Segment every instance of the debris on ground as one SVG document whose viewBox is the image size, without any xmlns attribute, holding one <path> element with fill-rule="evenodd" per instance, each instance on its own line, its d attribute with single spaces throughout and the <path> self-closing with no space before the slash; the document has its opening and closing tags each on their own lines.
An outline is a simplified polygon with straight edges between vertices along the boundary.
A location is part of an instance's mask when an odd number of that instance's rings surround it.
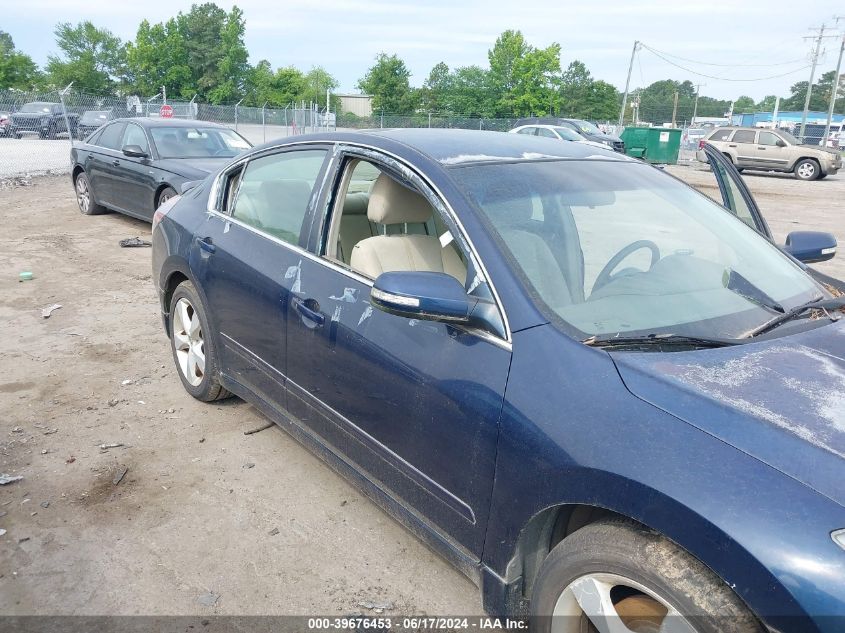
<svg viewBox="0 0 845 633">
<path fill-rule="evenodd" d="M 19 426 L 17 426 L 12 429 L 13 434 L 14 433 L 21 433 L 23 432 L 23 428 Z"/>
<path fill-rule="evenodd" d="M 152 246 L 151 242 L 143 240 L 137 237 L 120 240 L 119 243 L 120 247 L 126 248 L 129 247 L 148 247 Z"/>
<path fill-rule="evenodd" d="M 385 610 L 391 610 L 395 608 L 395 605 L 391 602 L 384 602 L 362 601 L 357 602 L 357 606 L 380 613 Z"/>
<path fill-rule="evenodd" d="M 58 430 L 58 428 L 53 428 L 55 429 L 49 429 L 43 432 L 44 435 L 48 435 L 55 434 Z"/>
<path fill-rule="evenodd" d="M 117 406 L 116 405 L 120 402 L 116 399 L 110 399 L 108 402 L 108 406 L 111 407 Z"/>
<path fill-rule="evenodd" d="M 125 476 L 128 471 L 128 467 L 122 465 L 117 471 L 114 476 L 112 481 L 113 485 L 117 486 L 122 480 Z"/>
<path fill-rule="evenodd" d="M 4 485 L 18 481 L 22 480 L 24 478 L 21 476 L 16 476 L 5 474 L 0 474 L 0 485 Z"/>
<path fill-rule="evenodd" d="M 131 384 L 135 381 L 131 379 L 126 379 L 121 382 L 122 387 L 123 386 L 126 386 Z"/>
<path fill-rule="evenodd" d="M 246 463 L 241 467 L 245 469 L 250 469 L 254 467 L 256 465 L 253 463 Z"/>
<path fill-rule="evenodd" d="M 277 528 L 274 528 L 267 533 L 271 536 L 273 536 L 278 535 L 280 532 L 281 531 Z"/>
<path fill-rule="evenodd" d="M 67 464 L 71 464 L 75 462 L 76 460 L 75 456 L 73 456 L 71 455 L 66 461 Z"/>
<path fill-rule="evenodd" d="M 99 445 L 100 450 L 107 450 L 113 448 L 123 447 L 125 445 L 121 443 L 104 443 Z"/>
<path fill-rule="evenodd" d="M 52 304 L 41 309 L 41 314 L 44 319 L 49 318 L 54 311 L 63 307 L 61 304 Z"/>
<path fill-rule="evenodd" d="M 270 422 L 258 427 L 254 428 L 246 431 L 244 431 L 244 435 L 251 435 L 270 428 L 274 426 L 274 422 Z"/>
<path fill-rule="evenodd" d="M 33 279 L 34 277 L 33 273 L 30 271 L 23 271 L 19 273 L 19 282 L 28 281 Z"/>
<path fill-rule="evenodd" d="M 50 504 L 50 502 L 48 501 L 45 501 L 41 502 L 40 506 L 45 509 L 49 508 Z"/>
<path fill-rule="evenodd" d="M 0 536 L 1 536 L 5 535 L 7 531 L 4 529 L 0 528 Z"/>
<path fill-rule="evenodd" d="M 212 592 L 208 592 L 199 596 L 197 601 L 200 605 L 207 606 L 214 606 L 218 601 L 220 596 Z"/>
</svg>

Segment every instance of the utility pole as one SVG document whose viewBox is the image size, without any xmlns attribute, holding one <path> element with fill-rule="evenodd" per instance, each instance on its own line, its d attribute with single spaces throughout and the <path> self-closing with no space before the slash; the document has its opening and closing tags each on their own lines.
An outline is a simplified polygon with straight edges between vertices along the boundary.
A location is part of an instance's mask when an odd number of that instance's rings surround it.
<svg viewBox="0 0 845 633">
<path fill-rule="evenodd" d="M 831 87 L 831 94 L 829 104 L 825 130 L 822 142 L 822 147 L 827 147 L 827 142 L 830 130 L 835 104 L 839 90 L 840 76 L 840 71 L 845 50 L 845 34 L 843 34 L 836 68 Z M 834 18 L 837 24 L 844 17 L 838 16 Z"/>
<path fill-rule="evenodd" d="M 635 40 L 633 47 L 629 65 L 623 98 L 620 112 L 619 125 L 622 126 L 624 121 L 624 117 L 628 96 L 633 65 L 636 53 L 640 46 L 640 42 Z"/>
<path fill-rule="evenodd" d="M 694 109 L 691 122 L 691 126 L 695 126 L 696 122 L 695 120 L 697 115 L 697 110 L 700 93 L 700 89 L 702 86 L 706 86 L 706 84 L 696 84 L 696 90 L 694 104 Z"/>
<path fill-rule="evenodd" d="M 163 104 L 166 104 L 167 102 L 166 91 L 166 87 L 164 86 L 161 87 L 162 91 L 162 100 Z"/>
<path fill-rule="evenodd" d="M 799 138 L 803 143 L 805 132 L 806 124 L 812 92 L 812 88 L 819 56 L 821 52 L 822 43 L 825 38 L 824 33 L 827 27 L 824 23 L 818 29 L 818 34 L 812 55 L 813 57 L 811 67 L 811 71 L 806 94 L 799 134 Z M 803 39 L 814 39 L 811 37 L 806 37 Z M 830 38 L 835 36 L 826 36 Z"/>
<path fill-rule="evenodd" d="M 672 117 L 672 126 L 673 128 L 677 127 L 676 122 L 678 102 L 679 96 L 679 92 L 676 90 L 674 94 L 674 99 Z"/>
</svg>

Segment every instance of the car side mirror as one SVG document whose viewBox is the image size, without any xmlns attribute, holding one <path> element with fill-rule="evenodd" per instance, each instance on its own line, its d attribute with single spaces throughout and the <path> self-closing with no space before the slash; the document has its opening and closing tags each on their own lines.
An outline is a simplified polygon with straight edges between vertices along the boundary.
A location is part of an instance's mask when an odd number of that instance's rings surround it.
<svg viewBox="0 0 845 633">
<path fill-rule="evenodd" d="M 457 323 L 468 323 L 472 312 L 478 302 L 477 298 L 469 296 L 461 283 L 455 278 L 445 273 L 435 272 L 404 272 L 385 272 L 376 279 L 370 295 L 371 304 L 382 311 L 399 316 L 416 319 Z"/>
<path fill-rule="evenodd" d="M 823 262 L 831 259 L 835 256 L 837 248 L 837 240 L 832 234 L 824 232 L 806 231 L 796 231 L 788 235 L 782 250 L 802 262 L 807 263 Z"/>
<path fill-rule="evenodd" d="M 127 145 L 122 148 L 122 153 L 126 156 L 131 157 L 142 158 L 146 158 L 150 155 L 143 150 L 140 146 L 136 145 Z"/>
<path fill-rule="evenodd" d="M 776 145 L 779 147 L 786 147 L 787 145 L 787 143 L 781 139 L 779 139 L 776 141 Z"/>
</svg>

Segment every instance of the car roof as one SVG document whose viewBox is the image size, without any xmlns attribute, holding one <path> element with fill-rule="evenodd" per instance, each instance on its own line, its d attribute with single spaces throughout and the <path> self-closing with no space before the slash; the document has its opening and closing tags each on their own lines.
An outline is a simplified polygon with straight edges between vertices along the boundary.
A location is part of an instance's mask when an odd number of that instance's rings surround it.
<svg viewBox="0 0 845 633">
<path fill-rule="evenodd" d="M 230 129 L 227 126 L 208 121 L 189 119 L 167 118 L 135 117 L 124 117 L 115 120 L 118 121 L 132 121 L 146 128 L 168 127 L 172 128 L 189 127 L 204 127 L 226 129 Z"/>
<path fill-rule="evenodd" d="M 445 166 L 498 162 L 506 162 L 557 159 L 566 160 L 598 159 L 637 162 L 610 149 L 604 150 L 580 143 L 562 143 L 556 139 L 514 134 L 503 132 L 451 129 L 406 128 L 402 129 L 379 129 L 354 132 L 330 132 L 285 138 L 256 147 L 254 151 L 300 142 L 318 141 L 360 144 L 388 151 L 395 151 L 394 145 L 399 144 Z"/>
</svg>

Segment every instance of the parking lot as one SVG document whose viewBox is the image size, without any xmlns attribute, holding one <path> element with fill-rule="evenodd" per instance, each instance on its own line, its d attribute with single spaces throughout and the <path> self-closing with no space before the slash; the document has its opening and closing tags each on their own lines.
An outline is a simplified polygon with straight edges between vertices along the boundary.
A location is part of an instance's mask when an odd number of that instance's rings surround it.
<svg viewBox="0 0 845 633">
<path fill-rule="evenodd" d="M 0 309 L 2 374 L 0 390 L 0 472 L 24 476 L 0 490 L 0 606 L 3 614 L 329 614 L 367 612 L 368 606 L 383 604 L 389 613 L 479 614 L 481 604 L 475 587 L 278 428 L 244 435 L 267 421 L 250 406 L 235 399 L 207 406 L 190 398 L 180 385 L 161 326 L 150 270 L 150 249 L 120 249 L 121 238 L 149 236 L 149 225 L 115 214 L 87 218 L 78 212 L 68 176 L 48 176 L 0 193 L 0 215 L 5 229 L 0 240 Z M 845 174 L 809 184 L 784 176 L 747 174 L 746 178 L 779 242 L 792 230 L 827 230 L 845 244 Z M 668 170 L 714 196 L 718 194 L 710 172 L 692 167 L 673 167 Z M 818 269 L 845 279 L 845 253 Z M 62 304 L 47 320 L 40 311 L 51 304 Z M 19 283 L 20 271 L 32 271 L 34 279 Z"/>
</svg>

